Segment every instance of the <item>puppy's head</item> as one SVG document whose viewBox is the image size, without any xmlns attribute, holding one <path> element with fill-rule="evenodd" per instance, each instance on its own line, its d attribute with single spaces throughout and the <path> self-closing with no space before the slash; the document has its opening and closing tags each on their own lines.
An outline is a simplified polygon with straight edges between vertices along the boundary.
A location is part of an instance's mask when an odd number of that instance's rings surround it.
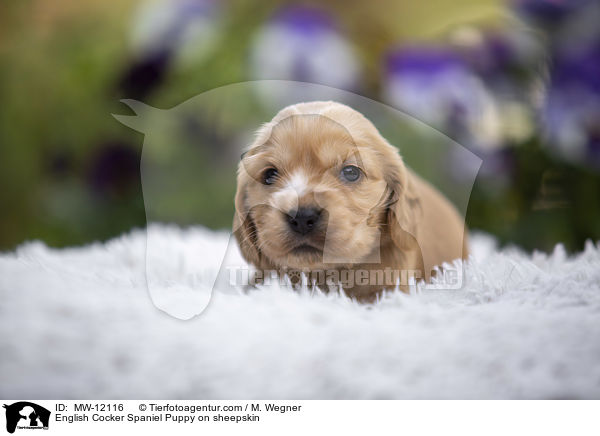
<svg viewBox="0 0 600 436">
<path fill-rule="evenodd" d="M 255 141 L 244 155 L 239 167 L 234 230 L 242 252 L 248 261 L 263 269 L 286 267 L 320 269 L 337 265 L 342 266 L 365 262 L 378 256 L 383 244 L 387 241 L 401 247 L 416 230 L 409 200 L 411 194 L 405 167 L 396 149 L 387 143 L 372 124 L 358 112 L 342 104 L 330 102 L 313 102 L 289 106 L 277 114 L 274 119 L 259 130 Z"/>
</svg>

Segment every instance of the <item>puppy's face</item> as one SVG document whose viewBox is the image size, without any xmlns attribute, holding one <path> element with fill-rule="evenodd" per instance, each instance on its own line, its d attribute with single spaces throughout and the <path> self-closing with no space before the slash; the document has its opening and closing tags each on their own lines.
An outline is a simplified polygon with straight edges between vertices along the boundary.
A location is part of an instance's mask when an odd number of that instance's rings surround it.
<svg viewBox="0 0 600 436">
<path fill-rule="evenodd" d="M 322 268 L 330 264 L 347 265 L 364 262 L 379 257 L 381 232 L 388 219 L 388 208 L 397 198 L 392 187 L 400 183 L 404 169 L 401 160 L 393 148 L 382 139 L 371 124 L 358 113 L 339 104 L 334 112 L 313 114 L 295 110 L 280 114 L 260 132 L 255 143 L 244 156 L 240 165 L 236 203 L 238 230 L 236 234 L 245 257 L 259 267 Z"/>
</svg>

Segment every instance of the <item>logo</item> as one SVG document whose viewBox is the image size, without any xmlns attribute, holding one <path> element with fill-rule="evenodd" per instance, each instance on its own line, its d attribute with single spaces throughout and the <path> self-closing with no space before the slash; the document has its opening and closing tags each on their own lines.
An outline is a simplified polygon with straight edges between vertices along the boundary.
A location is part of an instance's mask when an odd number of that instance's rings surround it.
<svg viewBox="0 0 600 436">
<path fill-rule="evenodd" d="M 6 430 L 10 433 L 14 433 L 16 429 L 48 429 L 49 421 L 51 412 L 43 407 L 31 402 L 22 401 L 7 405 L 2 405 L 6 410 Z"/>
</svg>

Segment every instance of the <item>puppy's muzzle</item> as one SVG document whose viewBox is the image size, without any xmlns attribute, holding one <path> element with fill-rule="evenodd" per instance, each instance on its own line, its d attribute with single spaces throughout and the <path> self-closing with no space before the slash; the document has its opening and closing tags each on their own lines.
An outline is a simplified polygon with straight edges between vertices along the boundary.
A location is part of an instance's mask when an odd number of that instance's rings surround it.
<svg viewBox="0 0 600 436">
<path fill-rule="evenodd" d="M 314 230 L 318 225 L 321 219 L 322 210 L 312 207 L 302 207 L 295 211 L 290 211 L 287 215 L 288 224 L 290 229 L 294 232 L 303 236 L 308 234 Z"/>
</svg>

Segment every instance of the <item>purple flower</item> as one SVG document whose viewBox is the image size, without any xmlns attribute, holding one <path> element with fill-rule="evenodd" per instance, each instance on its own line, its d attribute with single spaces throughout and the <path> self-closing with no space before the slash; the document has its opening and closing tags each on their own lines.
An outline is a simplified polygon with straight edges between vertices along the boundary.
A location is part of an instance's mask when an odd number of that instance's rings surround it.
<svg viewBox="0 0 600 436">
<path fill-rule="evenodd" d="M 166 52 L 172 53 L 183 62 L 193 60 L 206 54 L 212 45 L 220 24 L 221 4 L 215 0 L 159 0 L 142 2 L 134 18 L 131 40 L 134 51 L 138 56 L 147 57 Z"/>
<path fill-rule="evenodd" d="M 119 81 L 118 88 L 121 93 L 128 98 L 143 99 L 157 87 L 162 83 L 170 66 L 171 56 L 169 51 L 165 50 L 153 53 L 148 55 L 141 59 L 136 61 L 123 72 Z"/>
<path fill-rule="evenodd" d="M 130 98 L 140 99 L 144 98 L 162 83 L 170 68 L 196 61 L 206 55 L 213 44 L 218 29 L 220 12 L 219 4 L 214 0 L 159 0 L 142 2 L 134 18 L 132 26 L 131 41 L 134 57 L 133 61 L 122 74 L 118 86 L 122 94 Z"/>
<path fill-rule="evenodd" d="M 557 55 L 551 73 L 551 79 L 542 113 L 542 120 L 545 133 L 550 144 L 557 148 L 567 158 L 574 161 L 589 162 L 596 165 L 600 165 L 600 151 L 599 147 L 600 133 L 600 38 L 588 47 L 579 47 L 571 51 Z"/>
<path fill-rule="evenodd" d="M 508 82 L 515 82 L 522 76 L 531 76 L 531 71 L 536 70 L 542 62 L 544 55 L 544 50 L 540 41 L 530 32 L 519 27 L 507 29 L 503 31 L 489 31 L 484 33 L 475 29 L 467 29 L 462 36 L 458 31 L 454 39 L 461 56 L 472 72 L 483 78 L 489 84 L 502 84 Z"/>
<path fill-rule="evenodd" d="M 428 46 L 405 47 L 390 53 L 386 61 L 384 84 L 385 99 L 394 106 L 438 128 L 464 145 L 477 149 L 497 148 L 500 142 L 500 122 L 494 100 L 484 85 L 467 67 L 463 61 L 456 53 L 445 48 Z"/>
<path fill-rule="evenodd" d="M 518 13 L 536 24 L 548 27 L 559 25 L 575 11 L 585 6 L 595 0 L 514 0 L 514 7 Z"/>
<path fill-rule="evenodd" d="M 319 9 L 298 6 L 284 8 L 276 13 L 258 33 L 252 44 L 250 56 L 251 66 L 251 76 L 256 79 L 283 79 L 322 84 L 343 89 L 356 89 L 359 77 L 359 67 L 350 46 L 337 30 L 331 16 Z"/>
<path fill-rule="evenodd" d="M 551 56 L 549 81 L 545 100 L 541 110 L 542 127 L 549 145 L 560 152 L 566 158 L 575 162 L 584 162 L 600 167 L 600 152 L 599 148 L 600 130 L 600 29 L 597 24 L 600 20 L 600 4 L 596 2 L 587 2 L 581 9 L 564 21 L 556 31 L 550 51 Z"/>
<path fill-rule="evenodd" d="M 315 36 L 321 33 L 326 33 L 334 28 L 334 22 L 331 16 L 319 9 L 295 6 L 291 6 L 280 10 L 273 16 L 272 23 L 276 23 L 286 27 L 292 32 L 309 36 Z"/>
<path fill-rule="evenodd" d="M 117 141 L 101 143 L 93 158 L 88 174 L 88 180 L 90 187 L 95 194 L 106 197 L 122 197 L 131 192 L 131 190 L 139 180 L 140 176 L 140 152 L 128 144 Z"/>
</svg>

